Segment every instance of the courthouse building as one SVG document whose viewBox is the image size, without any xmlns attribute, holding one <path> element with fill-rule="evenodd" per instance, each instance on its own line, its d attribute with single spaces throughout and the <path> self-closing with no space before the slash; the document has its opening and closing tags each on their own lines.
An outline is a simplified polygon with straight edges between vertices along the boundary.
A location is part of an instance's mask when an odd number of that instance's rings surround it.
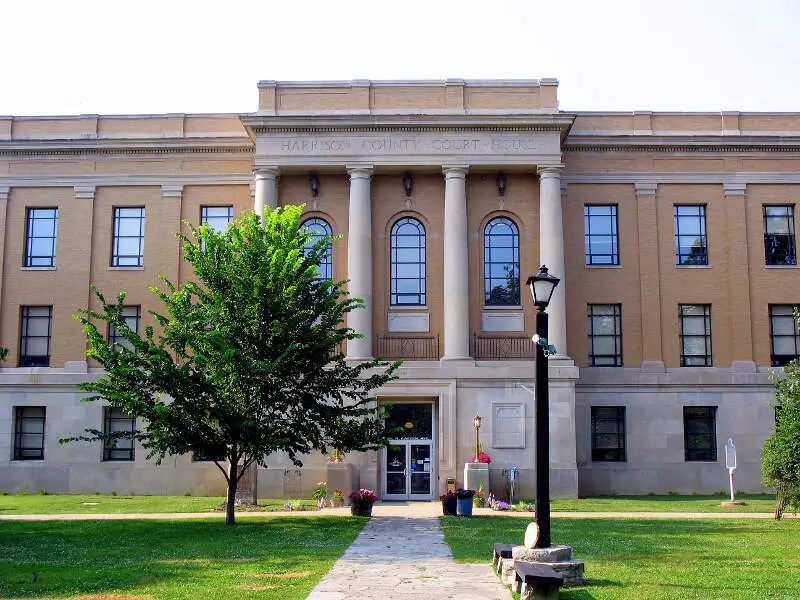
<svg viewBox="0 0 800 600">
<path fill-rule="evenodd" d="M 522 283 L 544 263 L 561 280 L 550 306 L 550 340 L 558 354 L 550 360 L 551 479 L 554 495 L 717 492 L 728 487 L 724 444 L 732 438 L 738 449 L 737 485 L 741 490 L 760 491 L 760 451 L 775 422 L 770 371 L 797 356 L 800 343 L 791 312 L 800 299 L 795 233 L 800 186 L 800 113 L 565 112 L 558 109 L 556 80 L 260 82 L 255 113 L 34 117 L 0 117 L 0 344 L 11 350 L 0 371 L 0 490 L 221 495 L 225 485 L 214 465 L 191 455 L 171 457 L 156 467 L 140 447 L 58 443 L 87 429 L 130 429 L 132 420 L 97 403 L 82 403 L 78 384 L 100 376 L 96 365 L 86 363 L 84 335 L 73 317 L 79 307 L 93 306 L 90 282 L 110 297 L 125 289 L 128 321 L 142 328 L 159 305 L 148 289 L 161 275 L 178 282 L 192 276 L 173 235 L 184 221 L 222 226 L 245 211 L 305 203 L 308 228 L 338 236 L 323 274 L 337 280 L 350 279 L 349 289 L 367 305 L 349 316 L 349 324 L 365 336 L 346 345 L 348 358 L 406 358 L 397 378 L 377 392 L 378 402 L 394 401 L 393 417 L 408 433 L 387 450 L 345 456 L 363 487 L 375 488 L 384 499 L 434 499 L 451 477 L 463 483 L 463 465 L 472 457 L 475 414 L 482 416 L 481 438 L 492 461 L 492 485 L 502 488 L 509 467 L 518 467 L 518 495 L 532 497 L 534 480 L 533 345 L 534 308 Z M 271 456 L 257 474 L 260 495 L 301 497 L 326 476 L 327 456 L 308 456 L 300 470 L 282 456 Z"/>
</svg>

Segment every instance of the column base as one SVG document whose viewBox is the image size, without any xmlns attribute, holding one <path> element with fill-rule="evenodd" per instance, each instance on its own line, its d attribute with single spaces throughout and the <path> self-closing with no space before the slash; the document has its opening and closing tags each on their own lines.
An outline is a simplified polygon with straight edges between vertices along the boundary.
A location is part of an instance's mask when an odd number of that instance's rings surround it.
<svg viewBox="0 0 800 600">
<path fill-rule="evenodd" d="M 439 360 L 442 362 L 462 362 L 466 363 L 468 362 L 474 364 L 475 360 L 471 357 L 467 356 L 444 356 Z"/>
</svg>

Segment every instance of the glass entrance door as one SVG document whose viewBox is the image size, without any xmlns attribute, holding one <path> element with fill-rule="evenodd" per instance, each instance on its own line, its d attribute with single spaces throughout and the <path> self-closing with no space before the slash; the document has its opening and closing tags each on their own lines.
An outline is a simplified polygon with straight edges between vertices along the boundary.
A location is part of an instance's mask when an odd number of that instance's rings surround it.
<svg viewBox="0 0 800 600">
<path fill-rule="evenodd" d="M 433 410 L 434 406 L 432 402 L 398 402 L 389 408 L 387 422 L 394 438 L 382 453 L 382 498 L 389 500 L 429 500 L 433 498 L 435 475 L 435 465 L 433 453 L 434 443 L 434 427 Z"/>
<path fill-rule="evenodd" d="M 393 440 L 385 451 L 384 458 L 385 487 L 384 498 L 399 500 L 430 500 L 432 496 L 432 476 L 433 466 L 431 452 L 431 441 L 422 441 Z"/>
</svg>

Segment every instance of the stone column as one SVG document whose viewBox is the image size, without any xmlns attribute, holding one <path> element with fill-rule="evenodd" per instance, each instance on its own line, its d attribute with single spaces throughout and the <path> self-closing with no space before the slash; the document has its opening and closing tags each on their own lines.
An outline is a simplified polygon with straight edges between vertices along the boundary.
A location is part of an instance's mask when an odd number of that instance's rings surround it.
<svg viewBox="0 0 800 600">
<path fill-rule="evenodd" d="M 371 207 L 371 167 L 360 166 L 347 168 L 350 179 L 348 238 L 348 265 L 349 292 L 351 297 L 363 300 L 364 308 L 357 309 L 349 313 L 347 319 L 348 326 L 365 337 L 348 341 L 346 354 L 348 359 L 369 359 L 373 357 L 372 342 L 372 230 Z"/>
<path fill-rule="evenodd" d="M 547 310 L 549 317 L 549 327 L 548 342 L 556 346 L 557 356 L 567 356 L 566 313 L 566 274 L 565 269 L 563 223 L 560 175 L 563 167 L 540 167 L 538 171 L 540 178 L 540 212 L 539 216 L 540 228 L 540 264 L 547 266 L 551 274 L 561 278 L 561 283 L 556 287 Z"/>
<path fill-rule="evenodd" d="M 277 206 L 277 179 L 279 172 L 278 167 L 260 167 L 254 170 L 255 184 L 254 212 L 263 219 L 266 206 L 274 210 Z"/>
<path fill-rule="evenodd" d="M 469 279 L 466 183 L 467 166 L 443 166 L 445 182 L 444 239 L 444 352 L 443 360 L 469 359 L 469 316 L 468 283 Z"/>
</svg>

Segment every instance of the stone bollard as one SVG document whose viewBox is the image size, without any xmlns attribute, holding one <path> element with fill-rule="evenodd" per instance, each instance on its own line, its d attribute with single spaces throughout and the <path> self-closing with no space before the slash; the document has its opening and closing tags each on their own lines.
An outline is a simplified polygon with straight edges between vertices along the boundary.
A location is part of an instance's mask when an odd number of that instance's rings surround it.
<svg viewBox="0 0 800 600">
<path fill-rule="evenodd" d="M 500 564 L 500 574 L 501 582 L 505 585 L 512 585 L 514 581 L 514 560 L 507 558 L 505 559 L 501 559 Z"/>
</svg>

